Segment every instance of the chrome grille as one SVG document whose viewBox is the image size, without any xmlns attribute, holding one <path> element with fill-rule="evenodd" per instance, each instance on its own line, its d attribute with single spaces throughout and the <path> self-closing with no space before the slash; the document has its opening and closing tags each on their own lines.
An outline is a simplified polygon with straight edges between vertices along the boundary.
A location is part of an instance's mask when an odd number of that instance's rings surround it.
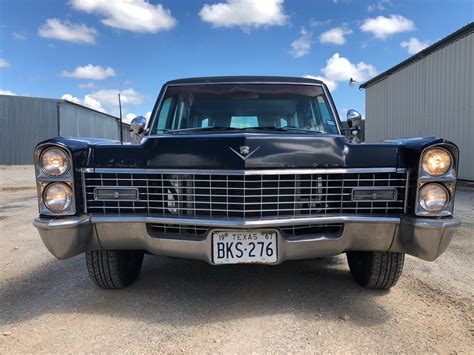
<svg viewBox="0 0 474 355">
<path fill-rule="evenodd" d="M 156 238 L 194 240 L 204 240 L 211 229 L 223 229 L 204 225 L 185 225 L 177 224 L 155 223 L 147 223 L 147 229 L 150 236 Z M 341 235 L 344 225 L 339 223 L 340 224 L 320 224 L 298 225 L 290 225 L 279 227 L 280 231 L 285 238 L 289 240 L 300 240 L 322 236 L 329 238 L 337 238 Z"/>
<path fill-rule="evenodd" d="M 168 171 L 161 172 L 145 170 L 130 172 L 117 169 L 112 172 L 104 171 L 95 172 L 83 171 L 83 182 L 86 213 L 114 215 L 147 215 L 177 218 L 238 219 L 250 220 L 284 218 L 300 218 L 327 215 L 355 214 L 374 215 L 395 215 L 404 213 L 406 193 L 407 172 L 353 172 L 349 169 L 340 173 L 336 170 L 326 173 L 317 173 L 301 170 L 294 174 L 281 169 L 278 174 L 267 171 L 261 174 L 233 173 L 206 174 L 202 172 L 192 173 L 172 173 Z M 388 201 L 368 201 L 360 202 L 352 200 L 352 192 L 355 187 L 390 187 L 396 189 L 396 199 Z M 113 186 L 138 188 L 139 198 L 135 201 L 113 201 L 95 199 L 94 189 Z"/>
</svg>

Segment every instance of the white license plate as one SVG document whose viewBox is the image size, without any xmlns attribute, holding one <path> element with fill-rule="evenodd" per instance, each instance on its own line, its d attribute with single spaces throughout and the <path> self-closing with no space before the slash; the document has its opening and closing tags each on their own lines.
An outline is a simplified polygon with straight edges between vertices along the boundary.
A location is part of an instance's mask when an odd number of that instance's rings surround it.
<svg viewBox="0 0 474 355">
<path fill-rule="evenodd" d="M 233 231 L 215 231 L 212 233 L 213 247 L 213 263 L 218 264 L 256 263 L 273 263 L 277 262 L 277 233 L 274 231 L 248 231 L 237 230 Z"/>
</svg>

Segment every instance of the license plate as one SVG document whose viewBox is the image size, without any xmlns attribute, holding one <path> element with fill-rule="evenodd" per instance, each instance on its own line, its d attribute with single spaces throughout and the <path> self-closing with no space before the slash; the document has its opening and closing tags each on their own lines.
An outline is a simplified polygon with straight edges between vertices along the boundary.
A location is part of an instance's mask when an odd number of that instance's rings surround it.
<svg viewBox="0 0 474 355">
<path fill-rule="evenodd" d="M 256 263 L 273 263 L 277 262 L 277 233 L 274 231 L 216 231 L 212 233 L 213 247 L 213 263 L 218 264 Z"/>
</svg>

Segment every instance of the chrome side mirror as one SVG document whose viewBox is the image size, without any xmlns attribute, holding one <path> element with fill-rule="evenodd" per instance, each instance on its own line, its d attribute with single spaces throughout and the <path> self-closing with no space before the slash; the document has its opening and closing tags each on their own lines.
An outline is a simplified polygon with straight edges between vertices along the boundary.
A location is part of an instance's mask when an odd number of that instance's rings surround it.
<svg viewBox="0 0 474 355">
<path fill-rule="evenodd" d="M 136 143 L 140 142 L 144 134 L 145 130 L 146 122 L 146 118 L 142 116 L 137 116 L 131 121 L 130 128 L 131 142 Z"/>
<path fill-rule="evenodd" d="M 347 113 L 347 121 L 349 128 L 353 129 L 354 130 L 360 130 L 362 119 L 361 115 L 358 111 L 351 109 L 349 109 Z"/>
</svg>

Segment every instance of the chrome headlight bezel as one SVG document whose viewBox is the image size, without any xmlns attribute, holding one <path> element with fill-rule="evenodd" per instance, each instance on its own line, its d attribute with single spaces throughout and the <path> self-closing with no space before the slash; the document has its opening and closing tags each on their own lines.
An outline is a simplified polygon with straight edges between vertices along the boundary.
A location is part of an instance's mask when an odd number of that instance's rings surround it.
<svg viewBox="0 0 474 355">
<path fill-rule="evenodd" d="M 63 176 L 67 174 L 71 167 L 71 160 L 70 156 L 67 151 L 59 147 L 55 146 L 49 146 L 43 150 L 39 156 L 38 163 L 38 165 L 42 172 L 46 175 L 52 177 L 59 177 Z M 46 167 L 44 166 L 43 159 L 45 155 L 49 152 L 55 150 L 59 152 L 65 156 L 67 164 L 65 169 L 62 173 L 56 174 L 47 171 Z"/>
<path fill-rule="evenodd" d="M 67 212 L 69 211 L 72 205 L 73 201 L 73 191 L 70 185 L 66 183 L 62 182 L 53 182 L 47 185 L 46 185 L 44 189 L 43 190 L 43 196 L 42 196 L 45 207 L 52 212 L 56 214 L 59 213 Z M 54 209 L 50 203 L 48 203 L 47 198 L 48 191 L 56 186 L 65 188 L 66 190 L 66 194 L 69 194 L 69 198 L 66 198 L 66 206 L 62 209 Z"/>
<path fill-rule="evenodd" d="M 75 215 L 76 211 L 76 195 L 74 183 L 74 178 L 73 174 L 74 170 L 72 157 L 71 153 L 67 147 L 58 143 L 45 143 L 37 146 L 34 153 L 35 161 L 35 166 L 37 187 L 38 205 L 40 215 L 55 216 L 68 216 Z M 46 205 L 44 199 L 44 192 L 48 185 L 53 184 L 54 183 L 63 183 L 69 186 L 72 192 L 72 200 L 70 206 L 65 210 L 56 212 L 49 209 Z M 55 176 L 47 174 L 41 167 L 41 158 L 43 153 L 47 150 L 53 148 L 59 149 L 65 153 L 70 164 L 63 174 Z"/>
<path fill-rule="evenodd" d="M 425 217 L 443 217 L 452 216 L 454 207 L 454 200 L 457 175 L 457 148 L 454 144 L 448 143 L 442 143 L 430 146 L 424 149 L 419 156 L 418 177 L 415 204 L 415 215 Z M 436 212 L 431 212 L 424 209 L 420 203 L 420 193 L 422 188 L 427 185 L 433 183 L 441 185 L 447 192 L 448 196 L 448 200 L 444 208 Z M 450 166 L 443 174 L 437 175 L 430 175 L 424 168 L 423 163 L 423 159 L 428 152 L 436 149 L 445 151 L 450 156 Z"/>
<path fill-rule="evenodd" d="M 419 193 L 418 203 L 421 208 L 427 212 L 432 213 L 438 213 L 445 209 L 448 204 L 450 200 L 450 194 L 447 188 L 443 185 L 439 183 L 429 183 L 425 184 L 420 188 Z M 434 189 L 439 188 L 445 195 L 445 199 L 443 205 L 439 209 L 435 210 L 429 210 L 426 205 L 427 205 L 427 201 L 423 197 L 425 190 L 430 188 Z"/>
<path fill-rule="evenodd" d="M 446 149 L 442 147 L 434 146 L 436 147 L 431 147 L 425 150 L 422 155 L 420 160 L 421 162 L 421 166 L 423 173 L 427 176 L 433 177 L 434 178 L 438 178 L 447 175 L 451 170 L 453 166 L 453 158 L 451 153 Z M 444 172 L 438 174 L 430 172 L 428 167 L 426 167 L 425 160 L 430 153 L 434 152 L 435 151 L 439 151 L 442 153 L 446 154 L 449 160 L 449 164 Z"/>
</svg>

